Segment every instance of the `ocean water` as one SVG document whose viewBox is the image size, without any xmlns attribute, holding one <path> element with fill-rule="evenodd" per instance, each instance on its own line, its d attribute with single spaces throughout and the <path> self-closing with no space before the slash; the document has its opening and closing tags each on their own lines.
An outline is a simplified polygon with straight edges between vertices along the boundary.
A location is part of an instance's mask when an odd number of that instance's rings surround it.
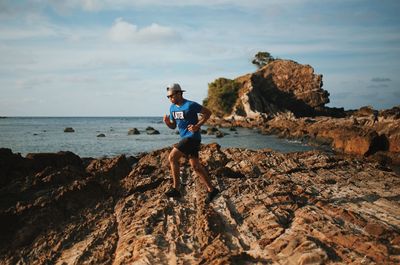
<svg viewBox="0 0 400 265">
<path fill-rule="evenodd" d="M 169 129 L 162 121 L 162 117 L 8 117 L 0 119 L 0 147 L 9 148 L 15 153 L 21 153 L 24 157 L 27 153 L 71 151 L 82 157 L 110 157 L 121 154 L 134 155 L 170 146 L 180 140 L 175 130 Z M 304 151 L 318 148 L 296 141 L 291 141 L 272 136 L 261 135 L 252 129 L 238 128 L 235 133 L 223 128 L 219 129 L 230 134 L 220 138 L 210 135 L 202 135 L 202 143 L 217 143 L 224 147 L 237 147 L 253 149 L 269 148 L 282 152 Z M 149 125 L 161 133 L 158 135 L 147 135 L 145 130 Z M 128 135 L 129 128 L 136 128 L 142 133 L 139 135 Z M 71 127 L 76 131 L 73 133 L 64 133 L 65 127 Z M 99 133 L 104 133 L 106 137 L 97 137 Z M 207 125 L 201 128 L 206 129 Z"/>
</svg>

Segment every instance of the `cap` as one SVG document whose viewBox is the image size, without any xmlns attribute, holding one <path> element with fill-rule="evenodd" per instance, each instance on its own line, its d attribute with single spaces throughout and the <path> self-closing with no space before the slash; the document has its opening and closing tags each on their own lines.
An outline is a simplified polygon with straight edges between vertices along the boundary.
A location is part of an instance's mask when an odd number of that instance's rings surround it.
<svg viewBox="0 0 400 265">
<path fill-rule="evenodd" d="M 175 83 L 173 84 L 172 84 L 167 87 L 167 91 L 172 92 L 177 92 L 177 91 L 181 92 L 185 92 L 185 90 L 182 90 L 179 84 Z"/>
</svg>

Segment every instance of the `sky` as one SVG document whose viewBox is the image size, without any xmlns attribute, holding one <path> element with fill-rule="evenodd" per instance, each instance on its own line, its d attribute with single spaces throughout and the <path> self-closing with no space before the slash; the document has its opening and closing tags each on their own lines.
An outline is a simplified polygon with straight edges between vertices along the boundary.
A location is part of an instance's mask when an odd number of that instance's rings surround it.
<svg viewBox="0 0 400 265">
<path fill-rule="evenodd" d="M 369 105 L 377 109 L 386 109 L 400 104 L 400 1 L 376 0 L 190 0 L 183 1 L 141 0 L 0 0 L 0 116 L 161 116 L 168 112 L 170 103 L 166 97 L 166 87 L 172 83 L 178 83 L 186 90 L 185 97 L 201 103 L 207 95 L 208 84 L 221 77 L 233 79 L 256 70 L 251 60 L 258 51 L 266 51 L 276 58 L 288 59 L 312 66 L 316 74 L 323 74 L 323 88 L 330 93 L 330 102 L 327 106 L 354 109 Z"/>
</svg>

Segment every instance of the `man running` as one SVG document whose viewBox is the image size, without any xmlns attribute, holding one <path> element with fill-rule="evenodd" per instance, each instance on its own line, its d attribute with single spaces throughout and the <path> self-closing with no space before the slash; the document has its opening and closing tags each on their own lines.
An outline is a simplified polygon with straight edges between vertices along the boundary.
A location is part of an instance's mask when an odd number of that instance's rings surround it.
<svg viewBox="0 0 400 265">
<path fill-rule="evenodd" d="M 188 157 L 191 166 L 195 173 L 206 186 L 208 193 L 205 202 L 210 203 L 219 192 L 218 188 L 213 187 L 207 172 L 199 160 L 199 152 L 201 139 L 200 128 L 209 118 L 211 114 L 211 111 L 197 103 L 183 98 L 183 92 L 186 91 L 181 89 L 180 85 L 175 83 L 167 87 L 167 97 L 171 102 L 170 111 L 170 115 L 164 115 L 164 123 L 171 129 L 178 128 L 181 139 L 179 143 L 173 147 L 168 159 L 169 159 L 173 181 L 172 187 L 166 192 L 166 196 L 176 198 L 181 196 L 180 189 L 180 176 L 179 159 L 183 156 Z M 198 118 L 198 114 L 200 114 L 200 119 Z"/>
</svg>

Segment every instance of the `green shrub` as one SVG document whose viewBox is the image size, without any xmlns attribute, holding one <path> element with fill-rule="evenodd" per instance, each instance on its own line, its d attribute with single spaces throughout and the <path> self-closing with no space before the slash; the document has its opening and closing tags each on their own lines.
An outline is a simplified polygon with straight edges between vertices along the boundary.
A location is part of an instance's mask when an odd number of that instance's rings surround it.
<svg viewBox="0 0 400 265">
<path fill-rule="evenodd" d="M 238 93 L 240 85 L 233 80 L 224 78 L 218 78 L 213 82 L 209 84 L 208 93 L 208 97 L 203 101 L 203 105 L 210 109 L 213 113 L 215 115 L 219 117 L 223 117 L 225 115 L 230 114 L 235 103 L 238 97 Z"/>
</svg>

